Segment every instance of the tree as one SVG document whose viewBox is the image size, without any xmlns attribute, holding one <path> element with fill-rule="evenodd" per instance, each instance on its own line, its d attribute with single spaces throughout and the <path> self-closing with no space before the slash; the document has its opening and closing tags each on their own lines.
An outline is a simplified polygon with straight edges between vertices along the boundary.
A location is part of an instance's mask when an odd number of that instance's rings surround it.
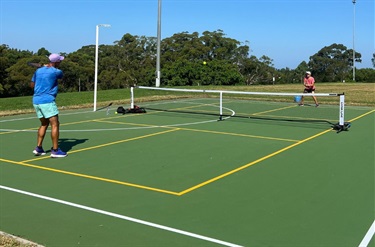
<svg viewBox="0 0 375 247">
<path fill-rule="evenodd" d="M 30 94 L 29 85 L 34 69 L 27 65 L 27 62 L 31 62 L 26 58 L 30 58 L 33 54 L 32 52 L 28 51 L 22 51 L 15 49 L 11 49 L 6 45 L 1 45 L 0 50 L 0 93 L 1 97 L 10 97 L 17 96 L 26 95 Z"/>
<path fill-rule="evenodd" d="M 324 47 L 315 54 L 311 56 L 308 64 L 315 76 L 315 77 L 319 77 L 321 82 L 327 82 L 342 81 L 350 75 L 348 74 L 352 67 L 353 63 L 352 58 L 353 50 L 348 50 L 347 47 L 341 44 L 332 44 L 332 45 Z M 356 62 L 361 62 L 361 54 L 356 52 L 355 54 Z"/>
<path fill-rule="evenodd" d="M 187 32 L 178 33 L 169 38 L 164 39 L 161 45 L 162 75 L 161 84 L 174 86 L 181 85 L 206 85 L 210 84 L 217 85 L 231 85 L 244 83 L 244 79 L 238 68 L 239 63 L 248 49 L 246 47 L 240 46 L 240 42 L 226 37 L 222 30 L 212 32 L 205 31 L 201 37 L 197 32 L 190 34 Z M 207 63 L 205 66 L 203 62 Z"/>
<path fill-rule="evenodd" d="M 371 68 L 367 68 L 363 69 L 357 70 L 356 77 L 356 81 L 359 82 L 375 82 L 375 70 Z"/>
<path fill-rule="evenodd" d="M 43 47 L 39 49 L 36 54 L 39 56 L 46 56 L 46 57 L 50 55 L 51 53 Z"/>
<path fill-rule="evenodd" d="M 19 60 L 18 61 L 18 62 L 7 69 L 8 74 L 9 73 L 5 87 L 8 96 L 14 97 L 15 96 L 22 96 L 31 95 L 33 91 L 30 87 L 30 83 L 34 72 L 36 68 L 32 67 L 27 64 L 30 60 L 30 58 L 23 58 Z"/>
<path fill-rule="evenodd" d="M 89 46 L 84 46 L 78 50 L 68 55 L 66 60 L 70 62 L 65 67 L 65 61 L 61 64 L 61 68 L 64 72 L 64 79 L 62 80 L 67 80 L 76 83 L 74 84 L 80 83 L 81 89 L 83 91 L 90 90 L 94 90 L 94 86 L 95 60 L 95 48 L 94 44 Z M 68 65 L 76 71 L 72 73 L 67 73 L 70 68 Z M 75 86 L 74 89 L 78 89 Z M 74 78 L 69 78 L 71 76 Z"/>
<path fill-rule="evenodd" d="M 350 81 L 353 62 L 353 52 L 342 44 L 334 44 L 324 47 L 315 54 L 311 56 L 308 62 L 302 61 L 296 69 L 287 68 L 278 70 L 274 68 L 273 61 L 270 57 L 263 55 L 259 59 L 255 56 L 249 56 L 249 42 L 245 40 L 245 45 L 234 39 L 227 37 L 222 30 L 212 31 L 204 31 L 201 36 L 196 32 L 190 33 L 186 32 L 178 33 L 161 41 L 161 86 L 170 86 L 224 85 L 290 83 L 301 83 L 304 73 L 308 70 L 312 71 L 317 81 L 322 82 L 330 82 L 346 80 Z M 126 88 L 133 85 L 142 85 L 153 86 L 155 82 L 156 53 L 157 41 L 155 37 L 135 36 L 127 33 L 112 45 L 99 45 L 98 89 L 103 90 L 115 88 Z M 28 66 L 28 62 L 39 63 L 43 64 L 48 62 L 49 51 L 44 48 L 40 48 L 37 53 L 23 50 L 11 49 L 4 44 L 0 46 L 0 97 L 11 97 L 23 95 L 32 95 L 32 91 L 29 87 L 29 83 L 36 68 Z M 58 89 L 63 92 L 94 89 L 95 57 L 95 45 L 87 45 L 69 54 L 62 54 L 67 59 L 60 65 L 65 74 Z M 375 69 L 357 69 L 356 74 L 356 82 L 375 82 Z M 361 62 L 361 53 L 355 53 L 356 62 Z M 371 61 L 375 68 L 375 52 Z"/>
<path fill-rule="evenodd" d="M 128 87 L 131 85 L 140 84 L 144 85 L 145 84 L 151 83 L 150 78 L 150 73 L 154 74 L 153 72 L 155 67 L 156 61 L 155 57 L 156 51 L 156 39 L 143 36 L 134 36 L 128 33 L 123 36 L 121 40 L 115 42 L 115 46 L 108 50 L 109 57 L 106 53 L 103 57 L 107 57 L 111 59 L 102 61 L 108 61 L 111 60 L 112 65 L 107 65 L 112 67 L 116 66 L 117 72 L 115 73 L 122 74 L 118 77 L 126 80 L 122 82 L 124 87 Z"/>
</svg>

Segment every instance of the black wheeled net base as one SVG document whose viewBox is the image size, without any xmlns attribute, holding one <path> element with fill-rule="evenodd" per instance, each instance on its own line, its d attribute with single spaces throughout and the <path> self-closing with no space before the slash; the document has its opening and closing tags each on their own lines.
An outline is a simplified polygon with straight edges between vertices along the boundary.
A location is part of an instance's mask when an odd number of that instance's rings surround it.
<svg viewBox="0 0 375 247">
<path fill-rule="evenodd" d="M 340 125 L 339 123 L 333 125 L 332 128 L 338 132 L 336 133 L 339 133 L 343 131 L 348 131 L 351 126 L 351 123 L 349 122 L 344 122 L 344 125 Z"/>
</svg>

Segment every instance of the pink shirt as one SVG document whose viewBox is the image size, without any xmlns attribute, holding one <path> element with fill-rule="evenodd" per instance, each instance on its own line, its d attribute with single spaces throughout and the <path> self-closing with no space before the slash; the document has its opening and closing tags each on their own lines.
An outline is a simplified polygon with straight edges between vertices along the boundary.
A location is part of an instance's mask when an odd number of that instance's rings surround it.
<svg viewBox="0 0 375 247">
<path fill-rule="evenodd" d="M 304 82 L 305 88 L 311 89 L 315 89 L 315 81 L 313 77 L 311 75 L 310 77 L 306 77 L 304 78 Z"/>
</svg>

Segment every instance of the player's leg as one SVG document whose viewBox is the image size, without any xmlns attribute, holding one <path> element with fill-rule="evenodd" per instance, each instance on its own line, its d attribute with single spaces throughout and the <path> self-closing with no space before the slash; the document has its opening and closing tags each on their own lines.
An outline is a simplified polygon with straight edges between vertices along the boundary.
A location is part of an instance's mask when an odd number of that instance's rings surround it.
<svg viewBox="0 0 375 247">
<path fill-rule="evenodd" d="M 44 104 L 42 105 L 43 111 L 43 113 L 46 119 L 48 119 L 49 124 L 51 127 L 51 138 L 52 142 L 51 153 L 51 157 L 55 158 L 67 156 L 66 152 L 64 152 L 60 150 L 58 145 L 59 137 L 59 131 L 60 133 L 59 127 L 60 123 L 59 122 L 59 115 L 58 117 L 59 112 L 57 106 L 55 102 L 51 102 L 53 103 Z"/>
<path fill-rule="evenodd" d="M 48 127 L 49 125 L 49 123 L 48 119 L 47 119 L 43 117 L 44 118 L 40 118 L 41 125 L 38 130 L 37 142 L 37 146 L 40 147 L 42 147 L 44 138 Z"/>
<path fill-rule="evenodd" d="M 304 104 L 304 97 L 302 94 L 301 99 L 299 105 L 299 106 L 303 106 Z M 307 91 L 308 90 L 304 89 L 303 93 L 307 93 Z"/>
<path fill-rule="evenodd" d="M 59 137 L 59 125 L 60 127 L 59 118 L 57 114 L 49 119 L 51 127 L 51 137 L 53 145 L 51 149 L 51 157 L 53 158 L 57 158 L 66 157 L 67 155 L 67 153 L 61 150 L 58 145 Z"/>
<path fill-rule="evenodd" d="M 55 105 L 55 102 L 51 103 L 51 114 L 49 120 L 51 127 L 51 138 L 52 142 L 51 155 L 52 158 L 57 158 L 66 157 L 67 153 L 63 151 L 59 148 L 59 135 L 60 131 L 59 112 L 56 104 Z"/>
<path fill-rule="evenodd" d="M 39 128 L 38 127 L 37 138 L 37 145 L 33 151 L 33 153 L 37 156 L 46 154 L 42 147 L 44 138 L 48 127 L 49 123 L 48 119 L 44 118 L 44 116 L 41 107 L 40 109 L 40 105 L 34 105 L 37 117 L 39 118 L 41 124 Z"/>
<path fill-rule="evenodd" d="M 52 147 L 55 151 L 56 150 L 58 149 L 59 131 L 59 120 L 58 115 L 52 116 L 54 117 L 49 118 L 49 122 L 51 125 L 51 133 Z"/>
<path fill-rule="evenodd" d="M 319 105 L 316 97 L 314 96 L 312 96 L 313 99 L 315 103 L 316 107 L 320 106 Z M 313 90 L 312 91 L 311 93 L 314 93 L 315 89 Z"/>
</svg>

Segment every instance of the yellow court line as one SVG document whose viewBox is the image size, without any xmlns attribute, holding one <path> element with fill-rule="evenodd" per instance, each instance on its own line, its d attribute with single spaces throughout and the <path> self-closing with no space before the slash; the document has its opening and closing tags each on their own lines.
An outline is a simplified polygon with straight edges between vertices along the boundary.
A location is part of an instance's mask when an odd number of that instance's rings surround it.
<svg viewBox="0 0 375 247">
<path fill-rule="evenodd" d="M 253 138 L 262 139 L 273 140 L 291 142 L 298 142 L 299 140 L 290 139 L 278 138 L 262 136 L 251 135 L 245 134 L 241 134 L 229 132 L 212 131 L 208 130 L 193 129 L 187 128 L 183 128 L 179 127 L 180 130 L 190 131 L 208 133 L 226 135 L 236 136 Z M 119 124 L 130 125 L 139 126 L 150 127 L 169 128 L 174 128 L 176 127 L 169 126 L 141 124 L 135 123 L 130 123 L 126 122 L 126 123 L 121 122 L 103 121 L 96 121 L 99 122 L 108 123 Z"/>
<path fill-rule="evenodd" d="M 209 133 L 225 135 L 238 136 L 243 137 L 247 137 L 261 139 L 273 140 L 291 142 L 297 142 L 300 140 L 287 139 L 281 138 L 277 138 L 262 136 L 251 135 L 234 133 L 228 132 L 211 131 L 207 130 L 202 130 L 186 128 L 180 128 L 180 130 L 192 131 L 199 132 Z"/>
<path fill-rule="evenodd" d="M 294 105 L 290 106 L 274 109 L 266 111 L 255 113 L 247 114 L 249 113 L 240 113 L 249 116 L 251 119 L 251 116 L 255 116 L 262 115 L 262 117 L 277 117 L 281 119 L 299 120 L 313 120 L 330 121 L 337 121 L 337 119 L 327 119 L 311 118 L 301 117 L 297 117 L 291 116 L 293 117 L 287 116 L 282 116 L 268 115 L 264 115 L 265 113 L 269 113 L 281 110 L 283 110 L 297 107 L 297 105 Z"/>
<path fill-rule="evenodd" d="M 119 118 L 122 116 L 116 116 L 112 117 L 104 118 L 95 119 L 85 120 L 73 122 L 65 123 L 61 123 L 60 126 L 64 126 L 78 124 L 92 122 L 94 122 L 98 120 L 113 119 Z"/>
<path fill-rule="evenodd" d="M 60 126 L 72 125 L 77 124 L 85 123 L 89 122 L 104 121 L 110 119 L 118 119 L 126 117 L 131 117 L 140 116 L 143 114 L 128 114 L 124 116 L 124 114 L 120 114 L 115 116 L 102 118 L 95 119 L 85 120 L 74 122 L 65 123 L 61 123 Z M 147 114 L 151 114 L 153 113 L 149 113 Z"/>
<path fill-rule="evenodd" d="M 284 148 L 277 151 L 245 165 L 218 176 L 199 184 L 194 186 L 179 193 L 179 195 L 183 195 L 187 193 L 197 189 L 213 182 L 237 172 L 256 164 L 260 162 L 270 158 L 301 144 L 312 139 L 322 135 L 328 132 L 332 131 L 332 129 L 329 129 L 310 137 L 298 142 Z"/>
<path fill-rule="evenodd" d="M 277 151 L 252 162 L 223 174 L 206 181 L 180 192 L 175 192 L 141 185 L 124 182 L 115 180 L 92 176 L 61 170 L 40 166 L 24 163 L 28 161 L 17 162 L 0 158 L 0 161 L 25 166 L 56 172 L 81 177 L 102 181 L 143 189 L 179 196 L 181 196 L 204 186 L 237 172 L 245 169 L 253 165 L 263 161 L 270 158 L 299 145 L 324 134 L 328 132 L 332 131 L 332 129 L 328 129 L 315 135 L 293 144 Z M 175 128 L 173 129 L 140 137 L 109 143 L 79 150 L 70 153 L 78 152 L 101 147 L 129 141 L 143 138 L 156 135 L 170 132 L 180 130 L 186 130 L 199 131 L 199 130 L 179 128 Z M 348 121 L 354 121 L 365 116 L 375 112 L 375 109 L 369 112 Z M 161 126 L 159 127 L 172 128 L 165 126 Z M 216 133 L 223 134 L 223 132 L 218 132 Z M 142 125 L 140 124 L 132 124 L 135 125 Z M 32 159 L 35 160 L 40 160 L 38 159 Z"/>
<path fill-rule="evenodd" d="M 140 116 L 143 114 L 129 114 L 125 116 L 123 115 L 125 114 L 120 114 L 122 115 L 119 115 L 111 117 L 101 118 L 95 119 L 85 120 L 74 122 L 64 123 L 60 124 L 60 126 L 64 126 L 78 124 L 90 122 L 94 122 L 107 121 L 109 119 L 118 119 L 126 117 L 131 117 Z M 156 113 L 154 112 L 152 113 L 148 113 L 146 114 L 151 114 Z"/>
<path fill-rule="evenodd" d="M 329 121 L 336 121 L 339 119 L 329 119 L 315 118 L 301 117 L 289 116 L 285 116 L 269 115 L 263 115 L 260 117 L 277 117 L 284 120 L 312 120 Z"/>
<path fill-rule="evenodd" d="M 176 128 L 174 127 L 161 126 L 157 125 L 143 124 L 136 123 L 122 122 L 107 121 L 101 120 L 95 120 L 95 122 L 104 123 L 116 124 L 137 126 L 150 127 L 168 128 Z"/>
<path fill-rule="evenodd" d="M 206 181 L 194 186 L 179 193 L 177 194 L 180 196 L 202 187 L 216 181 L 220 179 L 228 176 L 232 174 L 247 168 L 258 163 L 277 155 L 292 148 L 311 140 L 329 132 L 333 129 L 329 129 L 324 131 L 305 139 L 286 147 L 277 151 L 245 165 L 218 176 Z M 348 121 L 352 122 L 372 113 L 375 112 L 375 110 L 372 110 L 368 112 L 350 120 Z"/>
<path fill-rule="evenodd" d="M 10 160 L 8 160 L 0 158 L 0 161 L 13 164 L 29 167 L 60 173 L 80 177 L 96 180 L 113 183 L 142 189 L 158 192 L 174 195 L 178 196 L 180 194 L 179 193 L 171 191 L 145 186 L 116 180 L 93 176 L 72 172 L 57 169 L 40 166 L 24 163 L 26 162 L 18 162 Z"/>
<path fill-rule="evenodd" d="M 351 122 L 352 122 L 357 120 L 365 116 L 375 112 L 375 108 L 374 110 L 372 110 L 359 116 L 354 118 L 348 121 Z"/>
<path fill-rule="evenodd" d="M 68 153 L 75 153 L 89 150 L 96 149 L 102 147 L 113 145 L 126 142 L 137 140 L 145 138 L 154 136 L 171 132 L 179 130 L 178 128 L 173 128 L 175 129 L 172 129 L 160 132 L 150 134 L 136 137 L 122 140 L 117 141 L 103 144 L 86 148 L 79 149 L 77 150 L 71 151 Z M 37 158 L 21 161 L 22 162 L 29 162 L 39 160 L 51 158 L 48 156 L 43 156 Z"/>
<path fill-rule="evenodd" d="M 265 111 L 252 114 L 250 115 L 258 115 L 266 113 L 278 111 L 282 110 L 296 107 L 294 104 L 293 106 L 289 106 L 275 109 Z"/>
</svg>

